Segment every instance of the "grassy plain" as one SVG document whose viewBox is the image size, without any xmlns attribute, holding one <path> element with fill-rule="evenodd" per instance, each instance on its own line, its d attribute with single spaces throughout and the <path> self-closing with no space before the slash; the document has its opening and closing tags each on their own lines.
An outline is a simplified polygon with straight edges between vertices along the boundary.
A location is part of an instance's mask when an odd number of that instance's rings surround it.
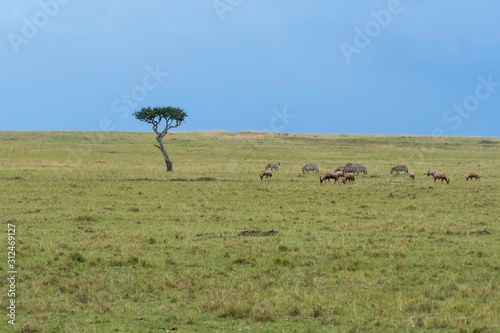
<svg viewBox="0 0 500 333">
<path fill-rule="evenodd" d="M 0 132 L 0 211 L 6 235 L 6 222 L 16 225 L 16 260 L 18 275 L 16 290 L 16 332 L 164 332 L 175 328 L 180 332 L 500 332 L 500 138 L 269 134 L 213 132 L 170 133 L 165 144 L 174 164 L 174 171 L 168 174 L 152 133 Z M 354 184 L 319 184 L 319 174 L 302 175 L 301 168 L 306 163 L 317 163 L 322 174 L 348 162 L 365 164 L 369 175 L 359 175 Z M 268 182 L 257 177 L 267 163 L 280 161 L 280 170 Z M 389 175 L 390 167 L 405 163 L 417 178 L 411 183 L 405 175 Z M 424 175 L 428 170 L 445 172 L 451 179 L 450 184 L 435 183 Z M 471 170 L 483 176 L 479 181 L 464 181 Z M 0 305 L 5 311 L 9 299 L 4 289 Z M 5 254 L 3 272 L 7 271 L 6 236 L 1 252 Z M 9 329 L 5 315 L 0 330 Z M 278 232 L 266 235 L 243 231 Z"/>
</svg>

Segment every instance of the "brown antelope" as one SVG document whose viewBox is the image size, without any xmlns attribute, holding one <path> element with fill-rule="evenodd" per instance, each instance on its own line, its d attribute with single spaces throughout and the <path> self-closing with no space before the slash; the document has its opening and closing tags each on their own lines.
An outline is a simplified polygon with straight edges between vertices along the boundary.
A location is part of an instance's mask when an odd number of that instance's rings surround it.
<svg viewBox="0 0 500 333">
<path fill-rule="evenodd" d="M 447 184 L 449 184 L 450 179 L 447 177 L 446 176 L 443 172 L 437 172 L 433 175 L 434 181 L 435 183 L 437 179 L 438 180 L 441 180 L 443 183 L 443 180 L 446 180 Z"/>
<path fill-rule="evenodd" d="M 343 178 L 344 176 L 344 172 L 339 170 L 339 171 L 334 172 L 334 174 L 336 174 L 338 178 Z"/>
<path fill-rule="evenodd" d="M 270 170 L 266 170 L 260 174 L 261 182 L 264 177 L 266 177 L 269 181 L 272 176 L 272 171 Z"/>
<path fill-rule="evenodd" d="M 477 173 L 473 172 L 471 172 L 466 178 L 467 182 L 469 179 L 475 178 L 476 182 L 480 177 Z"/>
<path fill-rule="evenodd" d="M 344 183 L 342 184 L 346 184 L 346 183 L 348 180 L 351 184 L 351 182 L 355 181 L 355 177 L 354 173 L 344 173 L 344 178 L 342 182 Z"/>
<path fill-rule="evenodd" d="M 409 178 L 413 181 L 415 181 L 415 174 L 413 173 L 409 173 Z"/>
<path fill-rule="evenodd" d="M 435 171 L 432 172 L 428 171 L 427 176 L 434 176 L 434 174 L 438 173 Z"/>
<path fill-rule="evenodd" d="M 336 184 L 337 180 L 338 182 L 338 177 L 336 173 L 326 173 L 325 176 L 321 177 L 320 178 L 320 184 L 327 180 L 330 182 L 330 179 L 334 179 Z"/>
</svg>

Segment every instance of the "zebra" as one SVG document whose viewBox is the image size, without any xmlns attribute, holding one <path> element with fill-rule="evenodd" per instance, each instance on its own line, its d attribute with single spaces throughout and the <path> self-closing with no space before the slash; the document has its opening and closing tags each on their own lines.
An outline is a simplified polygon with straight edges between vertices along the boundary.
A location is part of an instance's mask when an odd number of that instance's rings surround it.
<svg viewBox="0 0 500 333">
<path fill-rule="evenodd" d="M 272 171 L 274 169 L 278 171 L 279 171 L 279 167 L 280 163 L 278 162 L 274 163 L 271 163 L 266 166 L 265 169 L 266 170 L 270 169 Z"/>
<path fill-rule="evenodd" d="M 345 166 L 341 166 L 337 168 L 336 168 L 333 173 L 335 173 L 339 171 L 342 171 L 343 172 L 346 167 Z"/>
<path fill-rule="evenodd" d="M 349 165 L 348 165 L 344 168 L 343 172 L 344 170 L 344 174 L 347 173 L 354 173 L 356 171 L 356 167 L 351 164 Z"/>
<path fill-rule="evenodd" d="M 366 176 L 367 172 L 367 169 L 361 164 L 357 164 L 347 163 L 343 171 L 345 172 L 343 173 L 354 173 L 359 174 L 360 172 L 365 174 Z"/>
<path fill-rule="evenodd" d="M 393 172 L 397 172 L 398 173 L 403 171 L 408 174 L 408 169 L 406 165 L 400 165 L 393 167 L 390 171 L 391 174 L 393 174 Z"/>
<path fill-rule="evenodd" d="M 356 173 L 359 174 L 360 172 L 365 174 L 366 175 L 367 175 L 367 171 L 366 167 L 365 167 L 362 165 L 358 164 L 357 166 L 356 164 Z"/>
<path fill-rule="evenodd" d="M 314 172 L 318 173 L 319 171 L 319 169 L 317 165 L 313 164 L 306 164 L 302 169 L 303 174 L 305 174 L 306 170 L 308 172 Z"/>
</svg>

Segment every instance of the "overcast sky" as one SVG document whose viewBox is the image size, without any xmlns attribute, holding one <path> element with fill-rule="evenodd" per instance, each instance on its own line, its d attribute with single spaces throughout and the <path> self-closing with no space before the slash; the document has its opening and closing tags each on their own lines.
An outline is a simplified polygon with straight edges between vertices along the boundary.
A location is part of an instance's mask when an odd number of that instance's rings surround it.
<svg viewBox="0 0 500 333">
<path fill-rule="evenodd" d="M 218 130 L 236 131 L 255 130 L 294 133 L 330 133 L 500 136 L 500 1 L 444 0 L 318 0 L 314 1 L 282 0 L 142 0 L 77 1 L 73 0 L 1 0 L 0 5 L 0 130 L 72 130 L 151 131 L 151 127 L 133 118 L 132 112 L 148 106 L 173 106 L 182 108 L 189 116 L 178 131 Z"/>
</svg>

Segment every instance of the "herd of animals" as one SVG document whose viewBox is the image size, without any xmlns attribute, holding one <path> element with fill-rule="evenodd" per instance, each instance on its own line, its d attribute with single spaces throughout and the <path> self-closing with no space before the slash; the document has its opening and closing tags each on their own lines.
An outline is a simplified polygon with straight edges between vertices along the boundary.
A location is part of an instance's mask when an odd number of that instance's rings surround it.
<svg viewBox="0 0 500 333">
<path fill-rule="evenodd" d="M 354 182 L 355 180 L 355 174 L 364 173 L 365 175 L 368 173 L 366 168 L 361 164 L 356 164 L 348 163 L 344 166 L 341 166 L 335 169 L 332 173 L 328 172 L 322 177 L 320 175 L 320 185 L 327 180 L 329 181 L 333 179 L 335 183 L 341 179 L 344 184 Z M 276 162 L 266 165 L 265 170 L 260 175 L 261 181 L 264 178 L 271 180 L 274 171 L 279 171 L 280 162 Z M 395 172 L 399 173 L 404 172 L 409 175 L 409 180 L 415 181 L 415 173 L 409 173 L 407 165 L 399 165 L 394 167 L 390 171 L 391 175 Z M 435 182 L 438 180 L 445 181 L 448 185 L 450 180 L 443 172 L 435 171 L 427 171 L 427 177 L 432 176 Z M 303 174 L 311 172 L 319 173 L 319 169 L 317 165 L 313 164 L 306 164 L 302 169 Z M 472 172 L 464 179 L 468 180 L 473 178 L 477 181 L 480 177 L 476 172 Z"/>
</svg>

